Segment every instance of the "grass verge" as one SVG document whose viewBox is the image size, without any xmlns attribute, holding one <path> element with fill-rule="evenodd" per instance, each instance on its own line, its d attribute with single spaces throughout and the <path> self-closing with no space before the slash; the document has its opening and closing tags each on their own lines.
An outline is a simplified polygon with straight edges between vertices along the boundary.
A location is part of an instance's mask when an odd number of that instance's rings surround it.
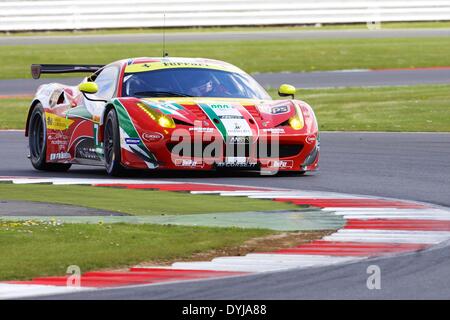
<svg viewBox="0 0 450 320">
<path fill-rule="evenodd" d="M 373 88 L 343 88 L 329 89 L 299 90 L 297 98 L 307 101 L 314 109 L 318 118 L 320 130 L 337 131 L 382 131 L 405 132 L 423 131 L 434 132 L 450 132 L 450 122 L 446 120 L 450 118 L 450 85 L 423 85 L 418 86 L 381 87 Z M 0 129 L 23 129 L 30 99 L 16 98 L 18 99 L 0 99 Z M 277 98 L 276 90 L 270 90 L 272 97 Z"/>
<path fill-rule="evenodd" d="M 314 109 L 319 122 L 320 129 L 327 131 L 379 131 L 402 132 L 450 132 L 450 85 L 425 85 L 418 86 L 379 87 L 373 88 L 352 88 L 309 90 L 300 90 L 296 98 L 307 101 Z M 271 94 L 276 95 L 275 91 L 271 89 Z"/>
<path fill-rule="evenodd" d="M 166 47 L 171 56 L 215 58 L 233 63 L 248 72 L 265 72 L 330 70 L 372 68 L 398 68 L 444 66 L 450 65 L 450 37 L 431 37 L 429 38 L 396 38 L 374 39 L 322 39 L 241 41 L 185 42 L 169 43 Z M 42 45 L 2 46 L 0 50 L 0 59 L 3 65 L 0 79 L 30 78 L 30 64 L 35 63 L 86 63 L 105 64 L 120 59 L 143 56 L 161 56 L 161 45 L 140 43 L 132 44 L 102 44 Z"/>
<path fill-rule="evenodd" d="M 137 190 L 117 188 L 105 188 L 85 186 L 25 185 L 16 185 L 4 183 L 0 183 L 0 199 L 7 200 L 16 200 L 46 202 L 81 206 L 136 215 L 188 214 L 194 214 L 224 212 L 267 211 L 271 210 L 298 209 L 295 205 L 284 203 L 279 203 L 269 200 L 251 199 L 244 197 L 233 198 L 214 195 L 192 195 L 188 193 L 144 190 Z"/>
<path fill-rule="evenodd" d="M 6 98 L 0 99 L 0 129 L 24 129 L 26 125 L 26 119 L 29 107 L 31 103 L 31 97 L 29 98 Z"/>
<path fill-rule="evenodd" d="M 294 233 L 283 233 L 269 230 L 257 229 L 190 227 L 167 225 L 131 225 L 122 223 L 112 224 L 63 224 L 55 220 L 48 222 L 29 221 L 15 222 L 0 219 L 0 280 L 15 280 L 28 279 L 39 276 L 63 275 L 69 265 L 78 265 L 83 272 L 102 269 L 120 269 L 135 265 L 166 265 L 176 261 L 208 260 L 220 255 L 241 255 L 255 251 L 266 251 L 284 247 L 289 247 L 322 237 L 331 231 L 321 231 Z M 78 186 L 26 185 L 15 185 L 0 183 L 0 199 L 38 201 L 70 204 L 141 215 L 174 214 L 284 209 L 299 208 L 293 205 L 253 199 L 194 195 L 183 193 Z"/>
<path fill-rule="evenodd" d="M 108 268 L 119 268 L 132 265 L 146 261 L 167 261 L 186 260 L 193 255 L 212 250 L 232 248 L 238 247 L 250 239 L 257 237 L 264 237 L 276 232 L 252 229 L 191 227 L 117 224 L 111 225 L 64 224 L 22 223 L 0 221 L 0 280 L 28 279 L 36 276 L 57 275 L 63 275 L 69 265 L 78 265 L 83 272 Z"/>
</svg>

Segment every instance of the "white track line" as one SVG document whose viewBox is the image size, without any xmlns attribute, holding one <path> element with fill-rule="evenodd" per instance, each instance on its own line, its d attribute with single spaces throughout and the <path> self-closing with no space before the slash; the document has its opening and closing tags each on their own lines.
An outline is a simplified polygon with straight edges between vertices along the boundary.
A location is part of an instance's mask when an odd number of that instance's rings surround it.
<svg viewBox="0 0 450 320">
<path fill-rule="evenodd" d="M 334 257 L 322 255 L 293 254 L 251 254 L 253 255 L 239 256 L 231 256 L 216 258 L 212 260 L 212 262 L 219 263 L 223 262 L 226 263 L 232 263 L 236 261 L 250 261 L 253 263 L 257 262 L 266 263 L 282 263 L 286 262 L 293 263 L 334 263 L 346 261 L 353 260 L 353 257 Z"/>
<path fill-rule="evenodd" d="M 358 258 L 348 257 L 344 257 L 324 256 L 320 258 L 314 257 L 307 255 L 261 255 L 261 257 L 252 256 L 250 257 L 226 257 L 216 258 L 209 262 L 186 262 L 174 263 L 171 267 L 178 269 L 197 269 L 231 271 L 262 272 L 282 270 L 296 268 L 304 268 L 316 266 L 330 265 L 345 262 L 358 260 Z"/>
<path fill-rule="evenodd" d="M 209 262 L 194 262 L 190 263 L 184 262 L 179 262 L 181 263 L 176 263 L 171 266 L 175 269 L 190 270 L 200 270 L 223 271 L 248 272 L 259 272 L 276 271 L 287 270 L 293 267 L 291 266 L 284 265 L 272 266 L 245 265 L 226 265 L 216 264 Z"/>
<path fill-rule="evenodd" d="M 321 209 L 322 211 L 333 212 L 341 214 L 352 214 L 352 212 L 358 213 L 359 212 L 363 212 L 369 214 L 372 212 L 376 213 L 379 212 L 421 212 L 425 210 L 432 212 L 444 212 L 448 213 L 450 211 L 431 207 L 427 208 L 409 208 L 387 207 L 368 208 L 362 207 L 326 207 Z"/>
<path fill-rule="evenodd" d="M 220 195 L 225 196 L 247 196 L 253 198 L 264 198 L 268 199 L 277 198 L 294 198 L 301 199 L 306 198 L 329 199 L 340 198 L 338 199 L 363 198 L 363 199 L 368 198 L 364 196 L 346 195 L 329 192 L 301 191 L 280 190 L 268 191 L 254 191 L 256 190 L 243 191 L 237 190 L 239 191 L 225 191 L 220 193 Z"/>
<path fill-rule="evenodd" d="M 450 232 L 446 231 L 421 231 L 399 230 L 365 229 L 341 229 L 336 232 L 339 234 L 365 234 L 370 236 L 373 235 L 400 235 L 412 237 L 446 237 L 450 238 Z"/>
<path fill-rule="evenodd" d="M 450 239 L 450 232 L 432 231 L 426 231 L 382 230 L 354 229 L 341 229 L 329 236 L 324 237 L 324 240 L 331 241 L 369 242 L 382 242 L 405 243 L 413 243 L 436 244 Z"/>
<path fill-rule="evenodd" d="M 142 180 L 104 179 L 95 179 L 89 178 L 85 179 L 73 178 L 32 178 L 34 179 L 26 178 L 7 178 L 3 179 L 0 179 L 0 181 L 10 181 L 15 184 L 28 184 L 51 183 L 57 185 L 76 185 L 85 184 L 89 185 L 100 184 L 181 184 L 181 182 L 156 180 L 148 180 L 150 181 Z"/>
<path fill-rule="evenodd" d="M 380 236 L 371 238 L 371 237 L 360 236 L 354 235 L 353 236 L 347 235 L 333 235 L 331 236 L 327 236 L 323 238 L 323 240 L 337 242 L 356 242 L 379 243 L 400 243 L 423 244 L 439 244 L 447 239 L 439 239 L 419 238 L 397 237 L 382 237 Z"/>
<path fill-rule="evenodd" d="M 379 215 L 345 215 L 342 217 L 346 220 L 352 219 L 359 220 L 377 220 L 381 219 L 388 220 L 402 219 L 409 220 L 425 220 L 446 221 L 450 221 L 450 215 L 445 216 L 441 215 L 435 215 L 419 214 L 413 215 L 407 214 L 401 215 L 403 214 L 387 214 L 385 215 L 381 214 Z"/>
<path fill-rule="evenodd" d="M 345 256 L 339 256 L 319 255 L 299 254 L 295 253 L 289 254 L 290 253 L 285 254 L 285 253 L 281 254 L 275 253 L 250 253 L 245 256 L 250 259 L 271 258 L 275 259 L 279 256 L 283 256 L 283 259 L 290 259 L 294 260 L 298 258 L 299 259 L 306 259 L 320 261 L 324 261 L 333 258 L 333 261 L 342 261 L 342 262 L 362 259 L 365 257 Z"/>
<path fill-rule="evenodd" d="M 59 185 L 66 184 L 64 185 L 77 184 L 151 184 L 180 184 L 180 182 L 171 182 L 151 180 L 152 181 L 138 180 L 130 180 L 108 179 L 80 179 L 76 181 L 67 179 L 63 180 L 59 180 L 55 181 L 54 182 L 55 185 Z"/>
<path fill-rule="evenodd" d="M 66 287 L 57 286 L 37 285 L 30 285 L 14 284 L 0 283 L 0 299 L 12 299 L 41 296 L 56 294 L 70 293 L 89 290 L 93 290 L 93 288 L 89 288 L 83 287 L 84 288 Z"/>
</svg>

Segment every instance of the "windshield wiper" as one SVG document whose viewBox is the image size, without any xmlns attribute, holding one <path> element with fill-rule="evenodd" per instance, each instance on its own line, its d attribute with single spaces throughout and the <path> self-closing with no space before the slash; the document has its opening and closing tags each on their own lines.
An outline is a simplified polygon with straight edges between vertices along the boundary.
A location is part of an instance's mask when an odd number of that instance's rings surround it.
<svg viewBox="0 0 450 320">
<path fill-rule="evenodd" d="M 156 97 L 164 97 L 168 96 L 171 97 L 191 97 L 193 96 L 189 95 L 183 93 L 167 91 L 143 91 L 141 92 L 136 92 L 133 94 L 137 96 Z"/>
</svg>

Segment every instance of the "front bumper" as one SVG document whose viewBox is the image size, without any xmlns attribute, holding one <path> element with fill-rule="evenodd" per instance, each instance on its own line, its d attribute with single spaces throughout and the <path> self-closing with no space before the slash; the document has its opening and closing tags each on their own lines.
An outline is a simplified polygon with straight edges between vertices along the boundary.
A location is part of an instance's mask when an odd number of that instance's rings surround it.
<svg viewBox="0 0 450 320">
<path fill-rule="evenodd" d="M 161 137 L 158 141 L 144 142 L 147 148 L 153 155 L 157 162 L 156 168 L 160 169 L 181 170 L 214 170 L 218 168 L 229 168 L 255 170 L 263 169 L 281 171 L 313 171 L 318 168 L 319 154 L 319 138 L 318 133 L 310 134 L 286 134 L 275 136 L 267 136 L 263 135 L 247 139 L 232 139 L 225 143 L 222 137 L 214 136 L 198 136 L 193 133 L 180 139 L 172 139 L 170 134 L 158 133 Z M 145 169 L 150 168 L 138 154 L 126 151 L 122 153 L 122 164 L 128 168 L 139 169 Z"/>
</svg>

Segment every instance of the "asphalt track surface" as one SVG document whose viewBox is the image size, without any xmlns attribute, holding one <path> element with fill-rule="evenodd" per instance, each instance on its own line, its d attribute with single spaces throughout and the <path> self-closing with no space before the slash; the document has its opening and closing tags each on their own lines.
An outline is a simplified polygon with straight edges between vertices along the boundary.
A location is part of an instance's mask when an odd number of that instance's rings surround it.
<svg viewBox="0 0 450 320">
<path fill-rule="evenodd" d="M 164 179 L 178 181 L 208 182 L 312 190 L 332 191 L 390 197 L 423 201 L 450 207 L 450 134 L 388 133 L 321 133 L 321 169 L 319 173 L 305 176 L 285 175 L 268 177 L 246 172 L 193 173 L 185 172 L 167 172 L 142 175 L 145 179 Z M 136 287 L 78 293 L 55 298 L 88 299 L 279 299 L 347 299 L 450 298 L 450 248 L 445 247 L 387 259 L 379 259 L 339 266 L 298 270 L 225 279 Z M 75 167 L 65 174 L 57 174 L 34 171 L 26 158 L 26 141 L 20 132 L 1 132 L 0 137 L 2 156 L 0 167 L 0 176 L 46 176 L 107 178 L 102 168 Z M 382 290 L 368 290 L 366 286 L 367 275 L 366 270 L 369 264 L 376 264 L 381 267 Z"/>
<path fill-rule="evenodd" d="M 339 38 L 354 39 L 360 39 L 392 38 L 443 37 L 450 36 L 450 28 L 443 28 L 441 29 L 390 29 L 370 30 L 366 29 L 342 30 L 301 30 L 279 31 L 260 31 L 204 32 L 184 32 L 176 33 L 169 32 L 165 35 L 167 43 L 174 42 L 217 41 L 256 40 L 283 40 L 288 39 L 292 40 L 309 39 L 335 39 Z M 80 35 L 56 36 L 8 36 L 0 37 L 0 46 L 12 45 L 61 44 L 118 43 L 162 43 L 162 31 L 159 33 L 117 34 L 105 35 Z"/>
<path fill-rule="evenodd" d="M 259 73 L 253 74 L 254 78 L 262 85 L 266 87 L 278 88 L 282 83 L 288 83 L 300 89 L 326 88 L 341 87 L 358 87 L 363 86 L 367 87 L 392 86 L 436 84 L 446 84 L 450 83 L 450 67 L 446 68 L 416 69 L 378 70 L 375 71 L 367 70 L 331 71 L 311 72 L 301 72 L 293 73 L 289 72 L 279 73 Z M 33 95 L 36 91 L 39 85 L 52 82 L 56 82 L 71 85 L 76 85 L 81 82 L 82 78 L 42 78 L 38 80 L 28 79 L 0 80 L 0 96 L 29 95 Z"/>
</svg>

